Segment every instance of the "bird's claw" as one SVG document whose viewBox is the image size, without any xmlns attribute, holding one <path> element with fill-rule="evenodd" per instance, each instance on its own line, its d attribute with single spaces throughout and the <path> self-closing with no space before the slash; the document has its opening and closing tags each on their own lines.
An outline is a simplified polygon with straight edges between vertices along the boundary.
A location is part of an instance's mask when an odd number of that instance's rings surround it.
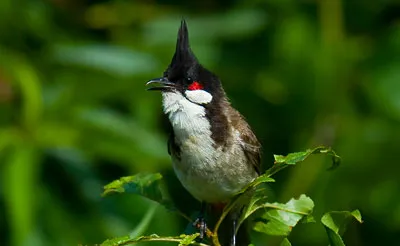
<svg viewBox="0 0 400 246">
<path fill-rule="evenodd" d="M 202 217 L 197 218 L 193 223 L 193 226 L 198 229 L 200 234 L 199 238 L 202 239 L 203 239 L 206 234 L 207 228 L 206 222 L 204 218 Z"/>
</svg>

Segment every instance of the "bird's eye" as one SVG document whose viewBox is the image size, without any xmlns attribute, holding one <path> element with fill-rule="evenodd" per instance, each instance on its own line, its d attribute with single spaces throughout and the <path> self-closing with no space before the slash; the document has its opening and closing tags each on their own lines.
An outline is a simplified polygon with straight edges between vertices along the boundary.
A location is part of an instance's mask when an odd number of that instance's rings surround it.
<svg viewBox="0 0 400 246">
<path fill-rule="evenodd" d="M 204 88 L 203 85 L 196 81 L 194 81 L 188 86 L 188 90 L 192 90 L 190 91 L 196 90 L 200 90 Z"/>
</svg>

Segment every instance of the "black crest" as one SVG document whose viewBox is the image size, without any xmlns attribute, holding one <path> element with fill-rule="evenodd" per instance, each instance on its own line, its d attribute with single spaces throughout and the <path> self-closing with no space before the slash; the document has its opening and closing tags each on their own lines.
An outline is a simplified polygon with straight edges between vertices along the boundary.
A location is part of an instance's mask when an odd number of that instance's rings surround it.
<svg viewBox="0 0 400 246">
<path fill-rule="evenodd" d="M 182 20 L 181 23 L 180 30 L 179 28 L 178 34 L 176 48 L 174 56 L 175 60 L 176 63 L 189 62 L 193 62 L 197 61 L 195 56 L 192 51 L 190 47 L 189 39 L 189 35 L 187 25 L 185 20 Z"/>
<path fill-rule="evenodd" d="M 184 19 L 181 21 L 181 25 L 178 34 L 175 53 L 169 66 L 166 72 L 167 77 L 171 79 L 184 76 L 182 72 L 187 70 L 197 64 L 199 64 L 195 56 L 190 47 L 189 40 L 189 35 L 187 25 Z"/>
</svg>

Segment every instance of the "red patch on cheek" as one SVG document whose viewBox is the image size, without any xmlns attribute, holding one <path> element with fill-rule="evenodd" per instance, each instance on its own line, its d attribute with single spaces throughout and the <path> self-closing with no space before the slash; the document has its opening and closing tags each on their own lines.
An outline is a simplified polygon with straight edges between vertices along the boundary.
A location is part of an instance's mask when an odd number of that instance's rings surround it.
<svg viewBox="0 0 400 246">
<path fill-rule="evenodd" d="M 189 90 L 200 90 L 204 88 L 199 82 L 195 81 L 191 83 L 188 87 Z"/>
</svg>

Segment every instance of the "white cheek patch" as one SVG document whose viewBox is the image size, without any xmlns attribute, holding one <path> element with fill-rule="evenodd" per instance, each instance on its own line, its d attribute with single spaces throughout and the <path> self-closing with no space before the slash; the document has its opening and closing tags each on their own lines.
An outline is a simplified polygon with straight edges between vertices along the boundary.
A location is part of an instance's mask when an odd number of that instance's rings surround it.
<svg viewBox="0 0 400 246">
<path fill-rule="evenodd" d="M 186 90 L 185 93 L 186 98 L 192 102 L 198 104 L 206 104 L 210 103 L 212 99 L 212 95 L 209 93 L 203 90 Z"/>
</svg>

